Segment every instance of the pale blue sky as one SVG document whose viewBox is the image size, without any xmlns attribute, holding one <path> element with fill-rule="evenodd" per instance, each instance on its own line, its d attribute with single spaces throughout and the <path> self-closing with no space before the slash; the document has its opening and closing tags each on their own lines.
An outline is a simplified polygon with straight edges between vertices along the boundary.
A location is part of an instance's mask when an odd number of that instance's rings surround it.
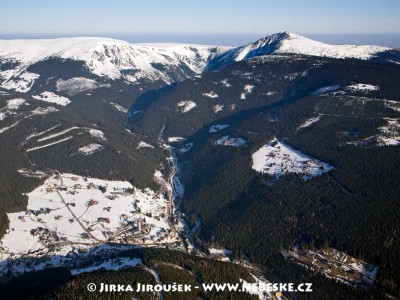
<svg viewBox="0 0 400 300">
<path fill-rule="evenodd" d="M 0 38 L 25 37 L 93 36 L 107 36 L 142 42 L 154 42 L 157 37 L 161 42 L 170 41 L 182 42 L 184 40 L 196 39 L 200 42 L 207 38 L 213 43 L 221 36 L 221 44 L 229 44 L 239 43 L 254 36 L 261 37 L 269 34 L 286 30 L 312 37 L 317 36 L 333 39 L 345 35 L 357 43 L 368 36 L 372 39 L 379 40 L 376 35 L 385 34 L 387 42 L 400 43 L 400 0 L 338 0 L 334 1 L 320 0 L 276 0 L 272 1 L 264 0 L 213 0 L 156 0 L 146 1 L 124 0 L 67 0 L 0 0 Z"/>
</svg>

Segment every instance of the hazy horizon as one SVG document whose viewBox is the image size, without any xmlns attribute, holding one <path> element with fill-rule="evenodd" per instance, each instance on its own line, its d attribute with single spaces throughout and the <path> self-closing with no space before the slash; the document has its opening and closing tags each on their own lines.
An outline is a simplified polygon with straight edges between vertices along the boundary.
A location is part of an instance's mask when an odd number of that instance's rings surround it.
<svg viewBox="0 0 400 300">
<path fill-rule="evenodd" d="M 137 43 L 169 42 L 226 45 L 242 45 L 276 32 L 288 31 L 324 42 L 339 44 L 370 44 L 394 47 L 400 47 L 400 0 L 354 0 L 350 1 L 342 0 L 331 1 L 309 0 L 300 1 L 294 0 L 277 1 L 267 0 L 238 1 L 220 0 L 187 1 L 173 0 L 168 1 L 154 0 L 150 2 L 126 0 L 109 1 L 105 0 L 70 1 L 36 0 L 25 1 L 21 0 L 0 0 L 0 38 L 48 38 L 78 36 L 98 36 L 115 38 Z"/>
<path fill-rule="evenodd" d="M 203 44 L 227 46 L 240 46 L 254 41 L 274 33 L 258 34 L 131 34 L 133 35 L 103 34 L 99 33 L 97 34 L 82 34 L 78 35 L 72 34 L 67 34 L 63 35 L 59 34 L 0 34 L 0 39 L 48 39 L 74 37 L 99 37 L 112 38 L 126 41 L 130 43 L 176 43 Z M 400 34 L 327 34 L 305 34 L 293 32 L 311 39 L 330 44 L 343 44 L 366 45 L 375 45 L 396 48 L 400 48 Z"/>
</svg>

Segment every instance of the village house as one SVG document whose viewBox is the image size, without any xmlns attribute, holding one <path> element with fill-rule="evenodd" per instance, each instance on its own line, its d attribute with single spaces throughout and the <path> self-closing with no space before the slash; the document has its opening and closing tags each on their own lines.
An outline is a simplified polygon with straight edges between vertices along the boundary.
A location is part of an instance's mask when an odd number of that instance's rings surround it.
<svg viewBox="0 0 400 300">
<path fill-rule="evenodd" d="M 91 199 L 87 202 L 87 206 L 91 206 L 96 205 L 99 203 L 97 200 Z"/>
</svg>

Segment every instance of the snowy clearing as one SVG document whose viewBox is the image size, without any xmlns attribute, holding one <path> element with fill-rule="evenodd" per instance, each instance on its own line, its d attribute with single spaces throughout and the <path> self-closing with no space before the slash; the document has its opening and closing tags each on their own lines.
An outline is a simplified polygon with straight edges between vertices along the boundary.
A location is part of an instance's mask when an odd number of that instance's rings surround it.
<svg viewBox="0 0 400 300">
<path fill-rule="evenodd" d="M 221 81 L 221 82 L 224 87 L 229 88 L 233 86 L 229 83 L 228 79 L 225 79 Z"/>
<path fill-rule="evenodd" d="M 315 95 L 320 95 L 331 92 L 338 90 L 340 87 L 340 85 L 336 84 L 337 85 L 325 86 L 327 87 L 322 87 L 318 89 L 311 94 Z"/>
<path fill-rule="evenodd" d="M 57 91 L 61 91 L 62 92 L 66 91 L 71 96 L 79 93 L 84 91 L 91 90 L 98 88 L 99 86 L 96 80 L 86 78 L 82 77 L 75 77 L 70 79 L 63 81 L 65 80 L 60 79 L 57 81 L 56 86 Z"/>
<path fill-rule="evenodd" d="M 369 92 L 370 91 L 376 91 L 380 89 L 379 86 L 369 84 L 365 84 L 359 83 L 357 84 L 353 84 L 345 88 L 348 90 L 355 91 Z"/>
<path fill-rule="evenodd" d="M 316 116 L 318 117 L 313 117 L 308 119 L 302 124 L 296 129 L 299 129 L 309 127 L 311 125 L 319 121 L 320 120 L 320 116 Z"/>
<path fill-rule="evenodd" d="M 383 133 L 377 137 L 377 141 L 379 146 L 395 146 L 400 145 L 400 120 L 398 119 L 394 119 L 386 118 L 387 124 L 386 126 L 381 126 L 383 127 L 377 128 Z"/>
<path fill-rule="evenodd" d="M 186 101 L 181 101 L 177 103 L 177 107 L 179 112 L 184 113 L 186 113 L 190 111 L 197 106 L 195 102 L 190 100 L 184 100 Z"/>
<path fill-rule="evenodd" d="M 218 124 L 216 125 L 212 125 L 209 130 L 209 133 L 214 133 L 219 131 L 230 126 L 231 125 L 223 124 Z"/>
<path fill-rule="evenodd" d="M 214 259 L 222 261 L 230 261 L 230 257 L 233 252 L 232 250 L 224 249 L 209 248 L 210 256 Z"/>
<path fill-rule="evenodd" d="M 91 143 L 78 149 L 79 152 L 86 156 L 91 155 L 104 149 L 104 146 L 95 143 Z"/>
<path fill-rule="evenodd" d="M 51 107 L 47 107 L 45 108 L 39 107 L 34 110 L 33 110 L 30 112 L 34 115 L 43 115 L 54 112 L 58 112 L 59 110 L 57 108 L 50 106 Z"/>
<path fill-rule="evenodd" d="M 267 174 L 273 176 L 277 179 L 281 176 L 290 173 L 302 174 L 305 181 L 313 177 L 319 176 L 333 169 L 333 167 L 316 159 L 314 159 L 290 147 L 276 139 L 275 138 L 255 152 L 252 156 L 253 163 L 252 167 L 255 171 Z"/>
<path fill-rule="evenodd" d="M 180 142 L 186 140 L 186 138 L 182 137 L 169 137 L 168 140 L 168 142 L 172 143 L 176 142 Z"/>
<path fill-rule="evenodd" d="M 400 101 L 387 100 L 383 100 L 385 101 L 385 105 L 391 109 L 396 110 L 394 111 L 400 112 Z"/>
<path fill-rule="evenodd" d="M 22 105 L 29 105 L 26 101 L 26 100 L 21 98 L 17 98 L 15 99 L 7 100 L 7 104 L 5 108 L 11 110 L 15 110 L 19 109 Z"/>
<path fill-rule="evenodd" d="M 121 105 L 120 104 L 111 102 L 110 104 L 118 111 L 124 113 L 128 113 L 128 109 L 127 109 Z"/>
<path fill-rule="evenodd" d="M 6 106 L 0 109 L 0 121 L 5 119 L 6 117 L 17 114 L 14 110 L 18 110 L 22 105 L 29 105 L 25 100 L 21 98 L 18 98 L 16 99 L 7 100 L 7 102 Z"/>
<path fill-rule="evenodd" d="M 143 141 L 142 141 L 138 144 L 137 149 L 144 148 L 153 148 L 154 150 L 154 146 L 151 145 Z"/>
<path fill-rule="evenodd" d="M 254 89 L 254 85 L 253 85 L 248 84 L 244 86 L 244 91 L 245 92 L 241 93 L 240 99 L 242 100 L 245 100 L 248 94 L 252 93 L 253 89 Z"/>
<path fill-rule="evenodd" d="M 71 101 L 67 98 L 56 94 L 52 92 L 47 92 L 47 91 L 42 93 L 39 95 L 35 95 L 31 97 L 35 99 L 41 101 L 53 103 L 63 106 L 65 106 L 71 103 Z"/>
<path fill-rule="evenodd" d="M 89 133 L 92 137 L 97 138 L 104 140 L 108 140 L 105 137 L 104 132 L 100 130 L 94 129 L 89 129 Z"/>
<path fill-rule="evenodd" d="M 183 145 L 179 151 L 182 154 L 187 152 L 191 150 L 193 146 L 193 143 L 188 143 L 184 145 Z"/>
<path fill-rule="evenodd" d="M 220 104 L 218 104 L 213 107 L 214 113 L 217 113 L 223 110 L 224 109 L 224 105 Z"/>
<path fill-rule="evenodd" d="M 12 112 L 11 112 L 5 111 L 7 112 L 0 112 L 0 121 L 4 120 L 6 117 L 12 114 Z"/>
<path fill-rule="evenodd" d="M 4 80 L 0 87 L 7 89 L 8 90 L 13 90 L 17 92 L 24 93 L 28 92 L 32 87 L 36 79 L 37 79 L 41 76 L 38 74 L 27 72 L 22 72 L 24 73 L 18 75 L 16 74 L 11 70 L 12 71 L 6 70 L 8 71 L 4 71 L 0 72 L 0 80 Z"/>
<path fill-rule="evenodd" d="M 240 138 L 232 138 L 228 135 L 224 136 L 215 141 L 216 146 L 217 145 L 226 146 L 230 146 L 237 147 L 242 146 L 246 142 L 244 139 Z"/>
<path fill-rule="evenodd" d="M 219 96 L 218 94 L 213 91 L 210 92 L 201 94 L 204 96 L 210 98 L 218 98 Z"/>
</svg>

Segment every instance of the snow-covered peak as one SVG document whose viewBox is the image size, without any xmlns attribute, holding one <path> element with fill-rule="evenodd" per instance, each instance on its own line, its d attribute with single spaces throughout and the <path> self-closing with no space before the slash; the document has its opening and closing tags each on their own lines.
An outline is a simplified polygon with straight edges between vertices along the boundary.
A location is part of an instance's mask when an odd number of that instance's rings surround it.
<svg viewBox="0 0 400 300">
<path fill-rule="evenodd" d="M 276 33 L 248 44 L 244 46 L 237 48 L 237 54 L 234 61 L 240 61 L 254 56 L 272 53 L 274 51 L 279 48 L 283 41 L 288 40 L 299 37 L 298 35 L 287 32 L 283 32 L 279 33 Z"/>
<path fill-rule="evenodd" d="M 276 53 L 293 53 L 325 57 L 338 58 L 346 58 L 369 59 L 376 55 L 377 53 L 386 51 L 392 48 L 370 45 L 333 45 L 320 42 L 292 33 L 285 33 L 286 37 L 280 43 Z"/>
<path fill-rule="evenodd" d="M 348 58 L 362 59 L 365 60 L 370 59 L 382 52 L 388 51 L 394 49 L 379 46 L 367 45 L 363 45 L 359 46 L 355 45 L 333 45 L 320 42 L 304 37 L 303 36 L 285 31 L 285 32 L 276 33 L 243 46 L 227 51 L 210 62 L 209 69 L 213 69 L 230 64 L 230 63 L 245 60 L 257 56 L 272 54 L 299 54 L 322 57 L 337 58 L 341 59 Z"/>
</svg>

